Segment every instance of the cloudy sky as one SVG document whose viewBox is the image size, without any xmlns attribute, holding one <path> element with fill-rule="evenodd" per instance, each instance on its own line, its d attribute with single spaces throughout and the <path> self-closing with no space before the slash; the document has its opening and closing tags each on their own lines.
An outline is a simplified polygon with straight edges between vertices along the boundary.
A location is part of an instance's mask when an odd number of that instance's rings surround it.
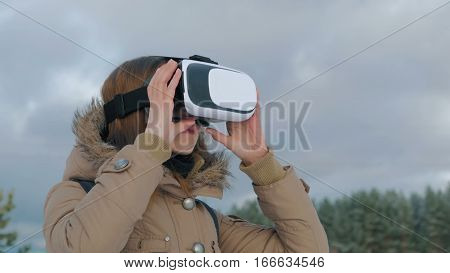
<svg viewBox="0 0 450 273">
<path fill-rule="evenodd" d="M 21 238 L 41 230 L 44 200 L 49 188 L 60 180 L 65 166 L 65 160 L 75 141 L 70 128 L 74 110 L 98 95 L 101 84 L 114 67 L 126 60 L 145 55 L 189 56 L 195 54 L 209 56 L 222 64 L 245 71 L 253 77 L 260 90 L 263 104 L 279 96 L 446 2 L 442 0 L 338 1 L 285 1 L 262 5 L 260 1 L 241 1 L 227 4 L 223 1 L 151 1 L 9 1 L 0 1 L 0 150 L 0 187 L 7 191 L 14 189 L 17 207 L 13 215 L 13 227 L 19 230 Z M 300 146 L 279 148 L 275 155 L 320 178 L 320 182 L 301 172 L 296 172 L 310 182 L 312 198 L 338 197 L 345 193 L 367 188 L 395 189 L 407 192 L 422 191 L 427 184 L 442 189 L 450 180 L 450 53 L 450 4 L 408 27 L 279 100 L 284 105 L 309 101 L 312 105 L 303 126 L 312 149 L 305 152 Z M 255 197 L 250 180 L 237 169 L 238 161 L 234 160 L 231 168 L 236 178 L 232 180 L 233 190 L 226 192 L 222 200 L 206 199 L 210 204 L 225 212 L 233 205 Z M 42 233 L 29 240 L 36 252 L 44 249 Z M 288 130 L 290 124 L 286 121 L 270 126 L 270 131 Z M 269 142 L 281 141 L 272 135 Z M 2 2 L 14 7 L 18 12 L 6 6 Z M 53 32 L 36 22 L 47 25 Z"/>
</svg>

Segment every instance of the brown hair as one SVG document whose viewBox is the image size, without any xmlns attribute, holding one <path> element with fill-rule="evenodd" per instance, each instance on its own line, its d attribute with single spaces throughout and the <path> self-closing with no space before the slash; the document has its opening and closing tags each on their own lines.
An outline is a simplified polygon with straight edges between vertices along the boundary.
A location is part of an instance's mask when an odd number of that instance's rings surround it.
<svg viewBox="0 0 450 273">
<path fill-rule="evenodd" d="M 111 101 L 117 94 L 123 94 L 145 85 L 147 80 L 153 75 L 158 67 L 170 60 L 170 58 L 150 56 L 146 56 L 130 60 L 125 62 L 115 69 L 107 78 L 104 82 L 101 91 L 101 96 L 104 103 Z M 143 133 L 146 127 L 145 111 L 144 109 L 132 113 L 121 119 L 116 119 L 108 125 L 108 135 L 106 138 L 106 142 L 120 149 L 129 144 L 133 143 L 138 134 Z M 190 194 L 191 190 L 186 180 L 181 176 L 175 173 L 174 176 L 178 181 L 184 191 Z M 200 138 L 194 151 L 203 155 L 203 157 L 207 156 L 206 147 Z"/>
<path fill-rule="evenodd" d="M 118 94 L 124 94 L 130 91 L 145 85 L 145 81 L 149 79 L 155 72 L 159 66 L 167 62 L 170 58 L 156 57 L 149 56 L 147 57 L 141 57 L 124 62 L 111 73 L 104 82 L 101 90 L 101 94 L 103 102 L 106 103 L 110 101 Z M 133 143 L 137 135 L 143 132 L 146 128 L 144 112 L 143 110 L 132 113 L 121 119 L 116 119 L 108 125 L 108 134 L 106 141 L 119 149 L 123 148 L 126 145 Z"/>
</svg>

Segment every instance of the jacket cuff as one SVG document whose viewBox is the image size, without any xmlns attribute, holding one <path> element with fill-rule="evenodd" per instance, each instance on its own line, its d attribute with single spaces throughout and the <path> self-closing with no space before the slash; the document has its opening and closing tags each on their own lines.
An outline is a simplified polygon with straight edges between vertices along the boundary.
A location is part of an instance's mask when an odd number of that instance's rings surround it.
<svg viewBox="0 0 450 273">
<path fill-rule="evenodd" d="M 151 134 L 146 132 L 139 134 L 136 138 L 134 143 L 138 150 L 143 150 L 151 153 L 151 156 L 161 162 L 165 162 L 170 158 L 172 153 L 170 145 L 157 135 Z"/>
<path fill-rule="evenodd" d="M 255 162 L 248 166 L 245 166 L 242 161 L 239 166 L 240 170 L 247 174 L 252 180 L 255 185 L 267 185 L 275 182 L 285 177 L 286 171 L 281 165 L 275 158 L 271 150 L 261 158 Z"/>
</svg>

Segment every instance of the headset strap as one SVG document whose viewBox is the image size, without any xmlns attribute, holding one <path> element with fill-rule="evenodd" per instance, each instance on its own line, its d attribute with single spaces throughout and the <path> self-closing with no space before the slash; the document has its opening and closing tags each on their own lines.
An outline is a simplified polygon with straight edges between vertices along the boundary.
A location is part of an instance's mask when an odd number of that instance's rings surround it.
<svg viewBox="0 0 450 273">
<path fill-rule="evenodd" d="M 109 102 L 104 105 L 105 122 L 108 124 L 118 118 L 122 118 L 131 113 L 137 111 L 150 105 L 148 98 L 147 90 L 147 86 L 143 86 L 133 90 L 124 94 L 118 94 Z"/>
</svg>

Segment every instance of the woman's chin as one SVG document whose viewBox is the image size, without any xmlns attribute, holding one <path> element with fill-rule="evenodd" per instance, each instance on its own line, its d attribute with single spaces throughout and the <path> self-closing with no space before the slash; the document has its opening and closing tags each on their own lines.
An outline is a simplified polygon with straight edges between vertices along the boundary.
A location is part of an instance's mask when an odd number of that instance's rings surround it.
<svg viewBox="0 0 450 273">
<path fill-rule="evenodd" d="M 193 152 L 195 145 L 187 147 L 182 147 L 176 146 L 172 148 L 172 151 L 178 154 L 187 155 L 187 154 L 191 154 Z"/>
<path fill-rule="evenodd" d="M 175 150 L 176 154 L 185 155 L 191 154 L 193 150 L 179 150 L 181 151 L 176 151 Z"/>
<path fill-rule="evenodd" d="M 187 135 L 179 135 L 174 141 L 172 145 L 172 151 L 173 151 L 179 154 L 191 154 L 194 149 L 198 139 L 198 134 L 193 134 L 187 133 L 186 134 Z M 186 133 L 182 133 L 183 134 L 185 134 Z"/>
</svg>

